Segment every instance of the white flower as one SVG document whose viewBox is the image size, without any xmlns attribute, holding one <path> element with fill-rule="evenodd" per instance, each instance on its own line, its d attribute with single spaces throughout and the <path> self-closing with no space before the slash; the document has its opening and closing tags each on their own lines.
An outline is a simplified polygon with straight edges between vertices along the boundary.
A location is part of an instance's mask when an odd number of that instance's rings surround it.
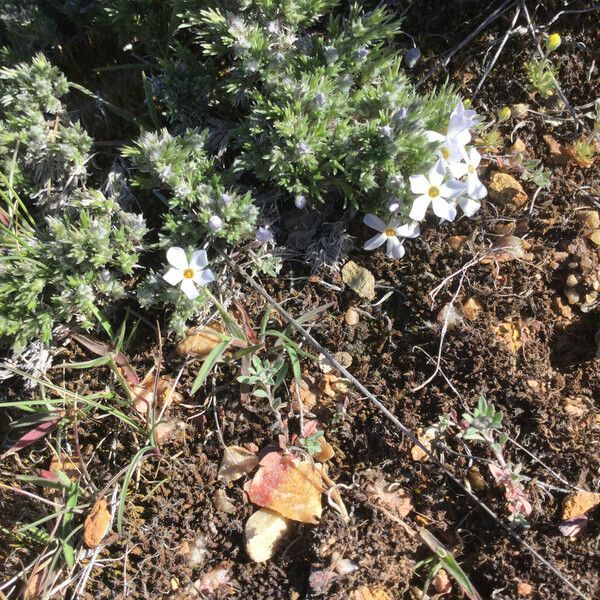
<svg viewBox="0 0 600 600">
<path fill-rule="evenodd" d="M 469 152 L 465 152 L 463 156 L 464 162 L 450 164 L 449 169 L 454 177 L 460 178 L 466 175 L 466 184 L 465 193 L 470 197 L 477 200 L 484 198 L 487 194 L 487 188 L 480 182 L 477 169 L 481 161 L 481 156 L 475 148 L 471 148 Z"/>
<path fill-rule="evenodd" d="M 437 152 L 441 160 L 446 164 L 450 164 L 461 161 L 463 156 L 465 147 L 471 140 L 471 136 L 468 130 L 452 131 L 449 129 L 446 135 L 431 131 L 427 131 L 425 134 L 429 142 L 435 142 L 439 144 Z"/>
<path fill-rule="evenodd" d="M 179 247 L 171 247 L 167 252 L 167 260 L 171 267 L 163 277 L 169 284 L 175 286 L 179 284 L 182 291 L 188 298 L 193 299 L 200 295 L 196 286 L 204 286 L 215 280 L 214 275 L 210 269 L 204 269 L 208 264 L 207 255 L 204 250 L 195 251 L 189 261 L 183 248 Z"/>
<path fill-rule="evenodd" d="M 223 222 L 222 220 L 219 216 L 215 215 L 214 215 L 209 218 L 208 224 L 209 228 L 215 231 L 221 230 L 223 226 Z"/>
<path fill-rule="evenodd" d="M 430 170 L 428 176 L 422 174 L 410 177 L 410 184 L 412 192 L 419 195 L 414 201 L 409 217 L 417 222 L 424 219 L 428 207 L 431 203 L 434 213 L 439 217 L 448 221 L 453 221 L 456 215 L 456 207 L 447 201 L 456 197 L 464 191 L 465 184 L 459 181 L 451 180 L 444 183 L 445 173 L 444 165 L 439 159 Z"/>
<path fill-rule="evenodd" d="M 387 224 L 378 217 L 372 214 L 366 214 L 363 221 L 366 225 L 379 232 L 378 234 L 368 240 L 364 245 L 364 249 L 369 251 L 377 248 L 387 242 L 387 256 L 391 258 L 403 258 L 405 251 L 403 243 L 405 238 L 416 238 L 420 233 L 419 223 L 414 222 L 400 226 L 398 222 L 394 220 Z"/>
<path fill-rule="evenodd" d="M 461 100 L 451 113 L 448 131 L 449 133 L 462 131 L 471 129 L 479 123 L 479 119 L 476 114 L 476 111 L 469 109 L 465 109 L 464 104 Z"/>
</svg>

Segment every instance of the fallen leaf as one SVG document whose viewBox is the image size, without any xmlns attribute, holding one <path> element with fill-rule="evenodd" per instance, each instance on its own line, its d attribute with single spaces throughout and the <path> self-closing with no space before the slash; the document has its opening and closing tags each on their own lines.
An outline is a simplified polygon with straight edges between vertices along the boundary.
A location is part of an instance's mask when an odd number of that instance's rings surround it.
<svg viewBox="0 0 600 600">
<path fill-rule="evenodd" d="M 587 404 L 582 397 L 578 396 L 574 396 L 572 397 L 568 397 L 563 400 L 563 407 L 566 413 L 570 416 L 576 418 L 582 417 L 588 413 L 589 409 Z"/>
<path fill-rule="evenodd" d="M 246 523 L 244 532 L 245 536 L 245 546 L 248 556 L 255 562 L 263 562 L 269 560 L 273 555 L 278 545 L 288 530 L 289 525 L 288 520 L 279 514 L 266 508 L 262 508 L 249 517 Z"/>
<path fill-rule="evenodd" d="M 548 163 L 553 166 L 563 165 L 569 162 L 569 156 L 565 151 L 565 147 L 550 135 L 547 134 L 542 137 L 548 148 L 549 156 Z"/>
<path fill-rule="evenodd" d="M 235 506 L 232 501 L 227 495 L 223 489 L 218 489 L 215 493 L 213 500 L 213 504 L 216 509 L 221 512 L 228 514 L 234 514 L 237 512 Z"/>
<path fill-rule="evenodd" d="M 192 356 L 201 357 L 206 357 L 223 339 L 222 335 L 224 330 L 221 324 L 214 322 L 201 327 L 190 330 L 185 338 L 177 345 L 176 350 L 177 354 L 182 357 Z"/>
<path fill-rule="evenodd" d="M 54 418 L 52 419 L 43 421 L 28 431 L 19 438 L 12 447 L 2 454 L 0 456 L 3 459 L 13 454 L 17 453 L 24 448 L 39 440 L 54 430 L 61 418 Z"/>
<path fill-rule="evenodd" d="M 320 462 L 326 462 L 335 456 L 335 452 L 332 446 L 326 441 L 324 437 L 321 437 L 319 440 L 320 450 L 312 456 L 314 460 Z"/>
<path fill-rule="evenodd" d="M 336 376 L 330 373 L 325 373 L 319 383 L 319 388 L 322 394 L 330 398 L 335 398 L 339 396 L 342 396 L 348 393 L 349 388 L 347 380 Z"/>
<path fill-rule="evenodd" d="M 507 235 L 498 239 L 495 243 L 492 249 L 492 254 L 485 255 L 480 261 L 481 264 L 487 264 L 511 262 L 515 260 L 530 260 L 534 256 L 530 253 L 525 252 L 530 246 L 528 242 L 514 235 Z"/>
<path fill-rule="evenodd" d="M 313 592 L 317 594 L 324 593 L 335 580 L 339 579 L 340 576 L 335 572 L 329 569 L 314 569 L 312 566 L 309 577 L 309 585 Z"/>
<path fill-rule="evenodd" d="M 370 502 L 380 508 L 385 510 L 386 514 L 395 520 L 403 520 L 413 509 L 411 493 L 401 488 L 398 483 L 389 483 L 380 477 L 372 484 L 367 485 L 366 490 L 367 496 Z"/>
<path fill-rule="evenodd" d="M 320 471 L 310 462 L 276 452 L 270 452 L 261 460 L 259 469 L 254 477 L 245 487 L 251 502 L 274 511 L 289 519 L 307 523 L 317 523 L 322 511 L 321 499 L 322 489 Z"/>
<path fill-rule="evenodd" d="M 170 441 L 174 436 L 178 428 L 178 423 L 164 421 L 157 424 L 154 430 L 154 434 L 156 443 L 160 446 Z"/>
<path fill-rule="evenodd" d="M 255 453 L 243 447 L 234 445 L 225 448 L 223 458 L 218 473 L 218 479 L 226 483 L 229 483 L 238 479 L 251 472 L 259 463 L 259 459 Z"/>
<path fill-rule="evenodd" d="M 452 585 L 448 576 L 448 575 L 444 569 L 440 569 L 432 580 L 432 584 L 437 594 L 442 595 L 449 594 L 452 590 Z"/>
<path fill-rule="evenodd" d="M 295 380 L 290 384 L 291 406 L 296 413 L 300 413 L 300 403 L 301 402 L 303 410 L 310 411 L 317 404 L 317 399 L 318 387 L 315 378 L 305 372 L 301 378 L 300 385 Z M 299 403 L 298 394 L 301 398 Z"/>
<path fill-rule="evenodd" d="M 111 515 L 107 507 L 107 503 L 104 498 L 100 498 L 94 505 L 91 511 L 84 521 L 83 534 L 83 540 L 85 545 L 89 548 L 96 548 L 107 533 L 110 525 Z"/>
<path fill-rule="evenodd" d="M 133 400 L 133 407 L 140 415 L 145 415 L 154 404 L 155 400 L 155 393 L 157 401 L 156 405 L 161 408 L 170 406 L 173 403 L 177 404 L 182 401 L 182 396 L 175 390 L 173 381 L 168 377 L 159 377 L 158 382 L 155 375 L 151 370 L 142 380 L 139 384 L 131 385 L 130 388 Z"/>
<path fill-rule="evenodd" d="M 356 590 L 354 590 L 350 596 L 350 600 L 393 600 L 391 596 L 384 589 L 376 587 L 362 586 Z"/>
<path fill-rule="evenodd" d="M 600 504 L 600 493 L 589 492 L 585 491 L 575 491 L 567 495 L 563 501 L 562 519 L 567 520 L 582 516 Z"/>
<path fill-rule="evenodd" d="M 75 462 L 66 454 L 62 453 L 58 458 L 55 454 L 50 462 L 49 471 L 52 472 L 58 470 L 62 472 L 72 481 L 76 481 L 81 475 L 80 467 L 79 463 Z"/>
<path fill-rule="evenodd" d="M 225 562 L 211 569 L 193 584 L 195 590 L 204 597 L 209 596 L 218 592 L 219 596 L 224 595 L 229 595 L 235 593 L 238 587 L 237 582 L 232 577 L 232 570 L 230 564 Z"/>
<path fill-rule="evenodd" d="M 356 293 L 361 297 L 370 300 L 375 299 L 375 279 L 372 273 L 367 269 L 358 265 L 353 261 L 348 261 L 342 269 L 342 280 Z"/>
</svg>

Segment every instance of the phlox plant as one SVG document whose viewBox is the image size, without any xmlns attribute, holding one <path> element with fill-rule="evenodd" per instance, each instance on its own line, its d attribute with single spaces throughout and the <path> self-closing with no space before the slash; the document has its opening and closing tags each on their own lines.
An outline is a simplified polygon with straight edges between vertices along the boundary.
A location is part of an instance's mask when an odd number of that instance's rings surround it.
<svg viewBox="0 0 600 600">
<path fill-rule="evenodd" d="M 10 173 L 13 187 L 21 196 L 33 199 L 38 206 L 47 210 L 55 210 L 66 202 L 69 194 L 85 182 L 92 140 L 79 123 L 73 122 L 61 99 L 69 90 L 69 84 L 64 75 L 41 54 L 37 54 L 31 61 L 0 69 L 0 158 L 3 173 Z"/>
<path fill-rule="evenodd" d="M 0 226 L 0 246 L 4 251 L 0 261 L 0 342 L 12 345 L 13 350 L 20 351 L 29 341 L 40 340 L 46 343 L 50 342 L 54 325 L 72 323 L 85 330 L 90 330 L 104 319 L 100 311 L 105 307 L 112 308 L 115 302 L 127 296 L 127 278 L 133 275 L 146 232 L 145 222 L 141 216 L 123 211 L 115 202 L 96 190 L 81 190 L 74 193 L 59 215 L 49 215 L 35 224 L 28 214 L 2 210 L 2 222 L 8 224 Z"/>
</svg>

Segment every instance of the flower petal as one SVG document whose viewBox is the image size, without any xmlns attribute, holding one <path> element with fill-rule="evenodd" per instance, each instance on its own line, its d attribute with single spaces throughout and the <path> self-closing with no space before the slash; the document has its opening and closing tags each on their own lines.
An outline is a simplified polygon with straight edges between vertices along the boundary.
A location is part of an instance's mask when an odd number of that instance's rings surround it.
<svg viewBox="0 0 600 600">
<path fill-rule="evenodd" d="M 458 200 L 458 204 L 461 208 L 464 214 L 469 217 L 473 216 L 481 207 L 481 203 L 476 200 L 472 198 L 466 197 L 462 197 Z"/>
<path fill-rule="evenodd" d="M 466 129 L 456 131 L 452 133 L 451 138 L 453 143 L 460 147 L 463 147 L 468 144 L 471 140 L 471 133 Z"/>
<path fill-rule="evenodd" d="M 193 280 L 191 279 L 184 279 L 181 283 L 181 289 L 186 296 L 190 299 L 196 298 L 200 294 Z"/>
<path fill-rule="evenodd" d="M 384 221 L 380 219 L 380 218 L 373 214 L 367 213 L 363 219 L 363 223 L 375 230 L 380 232 L 384 232 L 387 227 Z"/>
<path fill-rule="evenodd" d="M 468 165 L 462 162 L 449 163 L 449 169 L 453 176 L 457 179 L 464 176 L 468 171 Z"/>
<path fill-rule="evenodd" d="M 487 196 L 487 188 L 481 182 L 475 174 L 467 179 L 466 192 L 469 196 L 475 199 L 479 200 Z"/>
<path fill-rule="evenodd" d="M 208 264 L 207 254 L 205 250 L 199 250 L 193 252 L 189 265 L 191 268 L 201 269 L 207 266 Z"/>
<path fill-rule="evenodd" d="M 409 216 L 412 220 L 416 221 L 420 221 L 424 219 L 426 212 L 431 200 L 429 196 L 423 195 L 416 198 L 413 203 Z"/>
<path fill-rule="evenodd" d="M 481 161 L 481 156 L 477 149 L 473 147 L 473 148 L 470 149 L 469 156 L 470 163 L 472 164 L 475 169 L 478 167 Z"/>
<path fill-rule="evenodd" d="M 405 252 L 404 247 L 402 243 L 398 238 L 394 237 L 389 237 L 387 243 L 387 257 L 399 259 L 403 257 Z"/>
<path fill-rule="evenodd" d="M 214 281 L 215 281 L 215 277 L 213 273 L 210 269 L 206 269 L 196 272 L 194 277 L 194 281 L 197 285 L 204 286 Z"/>
<path fill-rule="evenodd" d="M 422 174 L 418 174 L 420 175 L 410 176 L 409 180 L 410 182 L 411 191 L 416 194 L 424 194 L 429 190 L 430 184 L 426 176 Z"/>
<path fill-rule="evenodd" d="M 425 136 L 429 142 L 443 142 L 446 138 L 444 135 L 433 131 L 426 131 Z"/>
<path fill-rule="evenodd" d="M 433 210 L 435 214 L 439 217 L 448 221 L 452 221 L 455 219 L 457 212 L 456 207 L 447 202 L 443 199 L 439 197 L 433 199 L 432 204 Z"/>
<path fill-rule="evenodd" d="M 440 196 L 443 198 L 455 198 L 464 192 L 466 188 L 466 184 L 464 182 L 457 180 L 450 180 L 440 187 Z"/>
<path fill-rule="evenodd" d="M 163 275 L 163 279 L 169 283 L 169 284 L 174 286 L 178 284 L 182 281 L 183 277 L 183 272 L 176 268 L 171 268 Z"/>
<path fill-rule="evenodd" d="M 396 229 L 398 236 L 404 238 L 417 238 L 420 234 L 420 226 L 418 222 L 414 221 L 404 225 Z"/>
<path fill-rule="evenodd" d="M 446 172 L 445 168 L 441 160 L 438 160 L 433 167 L 429 170 L 429 180 L 432 185 L 438 187 L 440 186 L 445 176 Z"/>
<path fill-rule="evenodd" d="M 184 270 L 189 266 L 188 260 L 185 252 L 183 248 L 179 247 L 172 247 L 168 249 L 166 256 L 169 264 L 177 269 Z"/>
<path fill-rule="evenodd" d="M 387 237 L 384 233 L 380 233 L 369 239 L 364 245 L 364 249 L 368 251 L 373 250 L 379 247 L 386 241 Z"/>
</svg>

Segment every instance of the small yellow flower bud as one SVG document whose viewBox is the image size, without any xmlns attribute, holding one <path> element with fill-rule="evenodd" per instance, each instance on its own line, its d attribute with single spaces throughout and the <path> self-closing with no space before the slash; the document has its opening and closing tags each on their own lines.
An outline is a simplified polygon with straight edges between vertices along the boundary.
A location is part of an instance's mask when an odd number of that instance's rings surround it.
<svg viewBox="0 0 600 600">
<path fill-rule="evenodd" d="M 561 38 L 559 34 L 557 33 L 553 33 L 547 38 L 546 43 L 546 47 L 548 52 L 551 52 L 555 50 L 560 46 L 561 42 Z"/>
<path fill-rule="evenodd" d="M 471 99 L 467 98 L 466 97 L 463 101 L 463 104 L 465 108 L 466 108 L 470 107 L 472 103 Z"/>
<path fill-rule="evenodd" d="M 509 107 L 508 106 L 504 106 L 503 108 L 498 111 L 498 118 L 499 122 L 505 121 L 511 117 L 511 111 Z"/>
</svg>

